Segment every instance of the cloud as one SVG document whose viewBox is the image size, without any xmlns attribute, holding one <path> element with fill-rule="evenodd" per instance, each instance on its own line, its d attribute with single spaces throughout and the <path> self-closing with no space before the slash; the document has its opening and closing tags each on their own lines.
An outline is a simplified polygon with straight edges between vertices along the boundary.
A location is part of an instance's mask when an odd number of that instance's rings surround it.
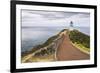
<svg viewBox="0 0 100 73">
<path fill-rule="evenodd" d="M 22 10 L 22 26 L 26 26 L 30 27 L 33 26 L 31 27 L 36 26 L 69 26 L 70 21 L 73 21 L 75 26 L 89 26 L 90 14 L 89 13 L 85 13 L 73 12 L 62 12 L 58 11 L 60 12 L 55 11 L 57 12 L 53 11 L 38 11 L 26 10 Z"/>
</svg>

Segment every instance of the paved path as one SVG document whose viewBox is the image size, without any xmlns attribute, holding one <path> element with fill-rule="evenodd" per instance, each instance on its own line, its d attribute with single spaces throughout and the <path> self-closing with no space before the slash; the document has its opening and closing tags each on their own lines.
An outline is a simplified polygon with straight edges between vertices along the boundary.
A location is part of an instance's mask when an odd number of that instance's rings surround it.
<svg viewBox="0 0 100 73">
<path fill-rule="evenodd" d="M 56 55 L 57 56 L 57 60 L 60 61 L 74 60 L 83 60 L 88 59 L 91 57 L 89 55 L 83 52 L 82 52 L 74 46 L 72 44 L 70 41 L 68 34 L 65 34 L 66 32 L 62 34 L 62 39 L 63 37 L 62 41 L 63 40 L 59 47 L 58 47 Z"/>
</svg>

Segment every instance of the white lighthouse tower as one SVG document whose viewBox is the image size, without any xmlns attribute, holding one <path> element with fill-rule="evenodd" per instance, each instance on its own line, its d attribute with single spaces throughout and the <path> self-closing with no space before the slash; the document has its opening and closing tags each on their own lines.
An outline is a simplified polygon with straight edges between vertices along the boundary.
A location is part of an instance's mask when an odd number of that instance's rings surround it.
<svg viewBox="0 0 100 73">
<path fill-rule="evenodd" d="M 70 23 L 69 30 L 73 30 L 74 28 L 73 29 L 74 25 L 73 27 L 73 21 L 70 21 Z"/>
</svg>

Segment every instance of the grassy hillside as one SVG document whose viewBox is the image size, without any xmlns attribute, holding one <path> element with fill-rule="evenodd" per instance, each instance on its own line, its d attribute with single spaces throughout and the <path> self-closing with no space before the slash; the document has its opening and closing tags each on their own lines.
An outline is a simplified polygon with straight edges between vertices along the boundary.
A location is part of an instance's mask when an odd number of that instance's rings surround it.
<svg viewBox="0 0 100 73">
<path fill-rule="evenodd" d="M 74 31 L 70 31 L 69 38 L 70 36 L 70 39 L 72 42 L 73 43 L 78 47 L 88 52 L 90 51 L 90 36 L 87 35 L 77 30 L 72 30 Z"/>
<path fill-rule="evenodd" d="M 47 60 L 54 60 L 54 57 L 53 57 L 55 52 L 55 48 L 54 48 L 54 45 L 50 45 L 58 37 L 58 35 L 56 35 L 49 38 L 48 38 L 48 40 L 46 40 L 46 42 L 43 43 L 43 44 L 37 45 L 35 46 L 30 51 L 27 51 L 22 53 L 22 60 L 25 58 L 25 56 L 29 55 L 29 54 L 35 53 L 34 57 L 33 57 L 29 60 L 27 62 L 30 62 L 30 60 L 32 61 L 38 61 L 38 58 L 40 60 L 41 57 L 41 60 L 47 59 Z M 35 53 L 36 51 L 41 50 L 40 52 Z M 44 47 L 47 47 L 47 49 L 44 49 Z M 45 56 L 48 56 L 51 57 L 48 59 L 48 57 Z M 41 49 L 42 49 L 42 50 Z"/>
<path fill-rule="evenodd" d="M 64 29 L 56 35 L 49 38 L 47 39 L 49 40 L 47 40 L 42 44 L 34 46 L 30 51 L 23 52 L 22 55 L 22 61 L 26 59 L 25 58 L 34 53 L 35 55 L 30 57 L 29 59 L 24 62 L 24 63 L 27 62 L 31 62 L 46 61 L 54 61 L 55 59 L 55 51 L 56 47 L 55 49 L 54 45 L 51 44 L 54 43 L 54 40 L 57 39 L 62 32 L 67 31 L 66 35 L 67 34 L 69 34 L 69 37 L 73 45 L 77 47 L 78 49 L 79 47 L 81 51 L 86 51 L 84 52 L 89 53 L 90 49 L 90 36 L 87 35 L 77 30 L 69 31 L 68 29 Z M 38 51 L 40 52 L 37 52 Z"/>
</svg>

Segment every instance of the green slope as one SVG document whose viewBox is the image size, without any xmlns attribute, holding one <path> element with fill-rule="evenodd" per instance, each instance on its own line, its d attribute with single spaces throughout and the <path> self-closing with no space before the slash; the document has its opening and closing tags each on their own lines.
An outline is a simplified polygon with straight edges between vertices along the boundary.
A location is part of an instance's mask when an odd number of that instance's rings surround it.
<svg viewBox="0 0 100 73">
<path fill-rule="evenodd" d="M 70 39 L 74 45 L 75 45 L 81 49 L 82 49 L 88 52 L 90 51 L 90 36 L 87 35 L 77 30 L 73 30 L 71 31 L 70 31 L 69 35 Z"/>
</svg>

